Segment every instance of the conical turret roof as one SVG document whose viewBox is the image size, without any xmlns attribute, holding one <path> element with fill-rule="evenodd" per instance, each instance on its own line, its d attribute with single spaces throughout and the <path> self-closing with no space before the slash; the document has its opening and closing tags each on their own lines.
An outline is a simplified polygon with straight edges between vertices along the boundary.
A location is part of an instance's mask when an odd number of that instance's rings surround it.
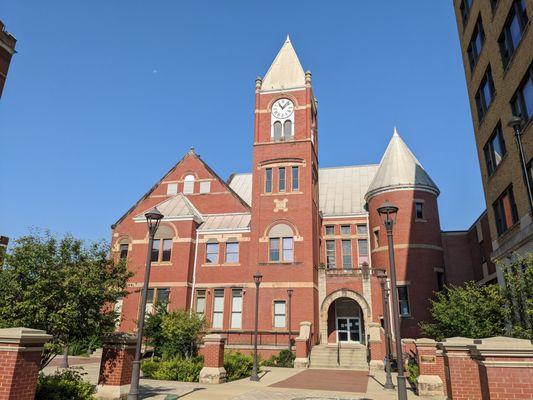
<svg viewBox="0 0 533 400">
<path fill-rule="evenodd" d="M 409 188 L 430 191 L 437 195 L 439 194 L 439 189 L 399 135 L 395 127 L 394 133 L 382 158 L 378 169 L 369 187 L 365 196 L 366 200 L 381 192 L 397 189 L 407 189 Z"/>
<path fill-rule="evenodd" d="M 305 86 L 305 73 L 298 58 L 290 40 L 289 35 L 287 38 L 264 77 L 261 87 L 262 90 L 284 89 Z"/>
</svg>

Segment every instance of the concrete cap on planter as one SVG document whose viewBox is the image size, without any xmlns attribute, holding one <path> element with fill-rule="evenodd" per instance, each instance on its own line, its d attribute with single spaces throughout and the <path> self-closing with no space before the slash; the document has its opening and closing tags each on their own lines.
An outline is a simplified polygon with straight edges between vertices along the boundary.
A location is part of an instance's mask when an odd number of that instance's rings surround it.
<svg viewBox="0 0 533 400">
<path fill-rule="evenodd" d="M 43 344 L 47 342 L 52 339 L 52 335 L 47 334 L 45 331 L 41 330 L 34 329 L 21 327 L 17 327 L 11 328 L 0 329 L 0 343 L 9 343 L 32 344 Z"/>
</svg>

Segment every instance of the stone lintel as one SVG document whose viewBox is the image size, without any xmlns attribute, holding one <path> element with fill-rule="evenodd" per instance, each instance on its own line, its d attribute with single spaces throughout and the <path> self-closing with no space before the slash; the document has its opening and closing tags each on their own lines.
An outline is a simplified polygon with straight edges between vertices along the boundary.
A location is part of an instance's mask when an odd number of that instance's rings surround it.
<svg viewBox="0 0 533 400">
<path fill-rule="evenodd" d="M 115 346 L 122 347 L 126 347 L 135 346 L 137 339 L 137 335 L 133 333 L 119 332 L 112 332 L 114 333 L 109 333 L 102 336 L 102 341 L 105 345 L 115 347 Z"/>
</svg>

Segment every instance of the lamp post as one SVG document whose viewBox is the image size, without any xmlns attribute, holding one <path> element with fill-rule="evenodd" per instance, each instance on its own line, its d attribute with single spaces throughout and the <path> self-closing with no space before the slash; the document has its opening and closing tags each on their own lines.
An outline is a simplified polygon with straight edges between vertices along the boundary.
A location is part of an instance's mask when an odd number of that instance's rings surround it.
<svg viewBox="0 0 533 400">
<path fill-rule="evenodd" d="M 518 149 L 519 155 L 520 164 L 525 185 L 529 200 L 530 211 L 533 213 L 533 198 L 530 179 L 527 169 L 522 142 L 522 134 L 521 130 L 524 124 L 524 120 L 518 116 L 514 116 L 508 121 L 508 126 L 513 128 Z"/>
<path fill-rule="evenodd" d="M 135 356 L 132 368 L 132 374 L 130 390 L 127 399 L 130 400 L 138 400 L 139 396 L 139 384 L 141 357 L 141 350 L 145 317 L 148 290 L 151 264 L 151 254 L 154 237 L 163 216 L 156 207 L 153 208 L 144 215 L 147 221 L 149 236 L 144 282 L 141 294 L 141 306 L 137 329 L 137 336 Z"/>
<path fill-rule="evenodd" d="M 387 232 L 390 269 L 390 273 L 392 297 L 392 309 L 396 346 L 398 378 L 397 376 L 398 398 L 400 400 L 407 400 L 406 381 L 404 370 L 402 348 L 401 343 L 400 324 L 398 302 L 398 296 L 396 286 L 396 276 L 394 252 L 393 237 L 393 227 L 398 208 L 386 200 L 377 210 L 382 219 Z"/>
<path fill-rule="evenodd" d="M 288 350 L 292 352 L 292 346 L 291 327 L 291 302 L 292 298 L 293 290 L 294 289 L 290 288 L 288 290 L 287 288 L 288 300 Z"/>
<path fill-rule="evenodd" d="M 385 333 L 386 355 L 386 363 L 385 367 L 386 373 L 386 381 L 384 387 L 386 389 L 394 389 L 394 385 L 392 381 L 391 370 L 392 351 L 391 350 L 391 331 L 389 311 L 389 291 L 387 283 L 387 276 L 385 270 L 378 270 L 377 275 L 381 288 L 382 293 L 383 313 Z"/>
<path fill-rule="evenodd" d="M 259 291 L 259 287 L 263 276 L 262 276 L 258 270 L 253 276 L 256 288 L 255 316 L 254 344 L 253 367 L 252 374 L 250 378 L 251 381 L 259 381 L 257 363 L 257 349 L 258 327 L 258 313 Z"/>
</svg>

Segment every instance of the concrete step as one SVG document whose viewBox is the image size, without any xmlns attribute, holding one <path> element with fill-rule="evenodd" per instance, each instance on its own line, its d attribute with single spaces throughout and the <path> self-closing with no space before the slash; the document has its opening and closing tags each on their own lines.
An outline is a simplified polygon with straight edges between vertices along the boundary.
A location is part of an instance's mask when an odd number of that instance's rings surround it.
<svg viewBox="0 0 533 400">
<path fill-rule="evenodd" d="M 322 345 L 313 347 L 311 353 L 310 368 L 325 369 L 341 369 L 364 370 L 368 370 L 368 365 L 366 361 L 366 347 L 362 345 L 351 344 L 347 344 L 339 349 L 337 346 L 332 346 Z"/>
</svg>

